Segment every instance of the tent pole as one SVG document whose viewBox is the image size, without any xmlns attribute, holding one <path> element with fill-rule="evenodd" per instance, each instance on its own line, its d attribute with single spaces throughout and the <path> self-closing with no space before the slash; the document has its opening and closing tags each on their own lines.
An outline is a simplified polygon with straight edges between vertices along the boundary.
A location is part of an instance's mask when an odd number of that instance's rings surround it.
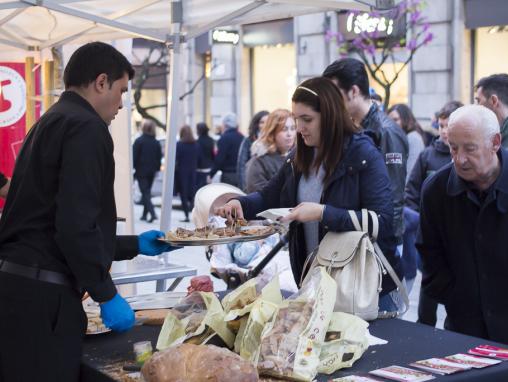
<svg viewBox="0 0 508 382">
<path fill-rule="evenodd" d="M 169 71 L 167 89 L 166 141 L 165 152 L 165 164 L 163 178 L 162 209 L 160 220 L 160 228 L 163 232 L 167 232 L 171 226 L 171 218 L 175 171 L 176 147 L 176 140 L 178 132 L 178 128 L 179 98 L 178 99 L 180 81 L 181 65 L 181 23 L 182 19 L 181 10 L 181 4 L 180 0 L 172 0 L 172 49 L 168 51 L 170 55 L 169 66 Z"/>
</svg>

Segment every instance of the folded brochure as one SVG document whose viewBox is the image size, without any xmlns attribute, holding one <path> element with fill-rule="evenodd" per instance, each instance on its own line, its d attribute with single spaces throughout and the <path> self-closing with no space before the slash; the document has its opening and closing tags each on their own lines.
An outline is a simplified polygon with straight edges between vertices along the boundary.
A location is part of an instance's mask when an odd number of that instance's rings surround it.
<svg viewBox="0 0 508 382">
<path fill-rule="evenodd" d="M 440 358 L 431 358 L 429 359 L 422 360 L 410 364 L 410 366 L 416 367 L 430 372 L 439 374 L 444 375 L 456 373 L 462 371 L 471 369 L 472 367 L 468 365 L 456 363 L 449 360 L 444 359 Z"/>
<path fill-rule="evenodd" d="M 433 375 L 417 370 L 399 366 L 393 365 L 387 367 L 374 370 L 369 372 L 371 374 L 385 378 L 397 381 L 404 382 L 418 382 L 431 380 L 435 378 Z"/>
<path fill-rule="evenodd" d="M 443 358 L 456 363 L 467 365 L 473 368 L 482 368 L 490 366 L 495 365 L 502 361 L 498 360 L 470 355 L 458 353 L 460 354 L 451 355 Z"/>
<path fill-rule="evenodd" d="M 470 354 L 499 359 L 504 360 L 508 360 L 508 349 L 494 346 L 490 345 L 480 345 L 476 347 L 469 350 L 468 353 Z"/>
</svg>

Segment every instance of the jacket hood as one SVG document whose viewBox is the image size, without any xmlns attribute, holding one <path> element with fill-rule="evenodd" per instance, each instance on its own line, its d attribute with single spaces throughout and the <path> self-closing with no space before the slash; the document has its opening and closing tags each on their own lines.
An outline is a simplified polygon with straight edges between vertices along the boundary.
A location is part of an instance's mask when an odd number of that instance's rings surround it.
<svg viewBox="0 0 508 382">
<path fill-rule="evenodd" d="M 268 153 L 268 148 L 265 143 L 262 142 L 258 140 L 256 140 L 252 145 L 250 150 L 251 154 L 251 156 L 255 156 L 259 157 L 267 153 Z"/>
</svg>

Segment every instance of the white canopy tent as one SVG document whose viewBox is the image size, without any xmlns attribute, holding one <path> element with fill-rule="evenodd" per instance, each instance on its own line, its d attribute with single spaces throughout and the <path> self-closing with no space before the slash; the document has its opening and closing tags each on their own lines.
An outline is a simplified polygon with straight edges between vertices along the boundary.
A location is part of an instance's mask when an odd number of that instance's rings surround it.
<svg viewBox="0 0 508 382">
<path fill-rule="evenodd" d="M 56 46 L 83 43 L 91 41 L 106 41 L 124 38 L 140 37 L 165 43 L 171 48 L 170 71 L 168 82 L 168 111 L 166 149 L 167 156 L 164 174 L 163 207 L 161 218 L 161 229 L 165 231 L 170 227 L 175 164 L 176 138 L 177 134 L 176 117 L 179 106 L 177 86 L 181 67 L 181 44 L 218 26 L 237 25 L 290 17 L 306 14 L 345 9 L 367 10 L 378 5 L 389 4 L 391 0 L 62 0 L 58 1 L 44 0 L 22 0 L 16 1 L 0 0 L 0 51 L 12 53 L 16 50 L 25 53 L 46 55 L 47 50 Z"/>
</svg>

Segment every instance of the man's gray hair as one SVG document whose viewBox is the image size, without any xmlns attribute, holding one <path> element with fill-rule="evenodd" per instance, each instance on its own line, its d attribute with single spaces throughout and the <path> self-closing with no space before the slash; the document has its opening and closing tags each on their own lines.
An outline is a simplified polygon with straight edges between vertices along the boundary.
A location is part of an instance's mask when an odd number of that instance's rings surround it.
<svg viewBox="0 0 508 382">
<path fill-rule="evenodd" d="M 500 133 L 500 128 L 498 120 L 494 112 L 483 106 L 475 104 L 463 106 L 454 111 L 450 116 L 448 123 L 450 128 L 457 122 L 466 120 L 470 123 L 474 123 L 476 128 L 480 129 L 483 133 L 486 140 L 489 141 L 495 134 Z"/>
</svg>

